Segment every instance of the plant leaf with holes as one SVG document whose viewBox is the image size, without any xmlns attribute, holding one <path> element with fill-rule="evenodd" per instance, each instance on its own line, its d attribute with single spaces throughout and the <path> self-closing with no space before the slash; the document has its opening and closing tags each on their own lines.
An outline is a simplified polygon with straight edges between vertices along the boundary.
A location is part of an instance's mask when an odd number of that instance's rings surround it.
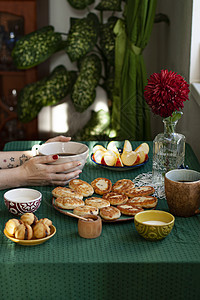
<svg viewBox="0 0 200 300">
<path fill-rule="evenodd" d="M 95 14 L 89 13 L 87 17 L 86 18 L 78 19 L 72 19 L 70 29 L 66 43 L 67 44 L 65 49 L 69 57 L 72 62 L 80 59 L 93 49 L 97 41 L 98 36 L 99 24 L 97 16 Z"/>
<path fill-rule="evenodd" d="M 101 11 L 121 11 L 121 0 L 101 0 L 101 2 L 94 8 Z"/>
<path fill-rule="evenodd" d="M 67 0 L 72 7 L 76 9 L 84 9 L 89 5 L 95 2 L 95 0 Z"/>
<path fill-rule="evenodd" d="M 60 33 L 54 32 L 54 26 L 45 26 L 45 27 L 26 35 L 16 42 L 16 44 L 12 52 L 12 57 L 14 63 L 18 69 L 29 69 L 43 62 L 49 58 L 55 52 L 60 50 L 62 42 L 62 37 Z"/>
<path fill-rule="evenodd" d="M 96 96 L 96 88 L 99 82 L 101 75 L 101 62 L 99 57 L 95 54 L 91 54 L 91 55 L 85 57 L 81 60 L 80 65 L 80 72 L 76 81 L 73 87 L 72 93 L 71 96 L 73 102 L 76 110 L 80 112 L 82 112 L 88 108 L 94 101 Z"/>
<path fill-rule="evenodd" d="M 76 79 L 76 72 L 72 71 L 68 72 L 64 66 L 60 65 L 55 68 L 50 75 L 39 81 L 30 84 L 24 87 L 20 92 L 18 99 L 18 116 L 21 122 L 28 122 L 32 120 L 37 116 L 40 111 L 42 107 L 56 104 L 62 100 L 71 90 L 74 83 Z"/>
<path fill-rule="evenodd" d="M 110 17 L 108 20 L 108 22 L 102 25 L 100 29 L 100 45 L 103 52 L 108 61 L 111 65 L 114 65 L 115 53 L 115 35 L 113 31 L 113 29 L 118 19 L 117 17 Z"/>
</svg>

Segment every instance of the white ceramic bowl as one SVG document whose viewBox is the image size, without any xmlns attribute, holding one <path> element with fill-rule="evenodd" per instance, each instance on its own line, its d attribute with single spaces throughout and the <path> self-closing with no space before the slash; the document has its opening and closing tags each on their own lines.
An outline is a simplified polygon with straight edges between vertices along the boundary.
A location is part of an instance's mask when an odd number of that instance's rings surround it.
<svg viewBox="0 0 200 300">
<path fill-rule="evenodd" d="M 58 160 L 57 160 L 51 164 L 60 164 L 72 161 L 80 161 L 81 165 L 69 170 L 69 172 L 80 169 L 83 169 L 84 166 L 89 153 L 89 148 L 84 144 L 78 142 L 74 142 L 68 141 L 70 142 L 58 142 L 46 143 L 42 145 L 38 148 L 38 151 L 39 155 L 51 155 L 58 154 L 59 156 Z"/>
<path fill-rule="evenodd" d="M 24 188 L 16 188 L 18 189 L 14 189 L 7 191 L 4 195 L 4 202 L 6 206 L 10 212 L 16 215 L 21 215 L 25 213 L 30 213 L 30 212 L 34 213 L 39 207 L 41 203 L 42 198 L 42 194 L 38 191 L 34 189 Z"/>
</svg>

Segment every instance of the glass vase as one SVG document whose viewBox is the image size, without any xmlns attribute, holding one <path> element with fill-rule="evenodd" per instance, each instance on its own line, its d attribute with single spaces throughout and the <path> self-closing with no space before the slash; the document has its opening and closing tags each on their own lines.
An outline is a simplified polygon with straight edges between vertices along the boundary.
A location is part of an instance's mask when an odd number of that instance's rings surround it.
<svg viewBox="0 0 200 300">
<path fill-rule="evenodd" d="M 185 136 L 181 134 L 175 132 L 175 128 L 178 121 L 173 122 L 168 119 L 163 119 L 164 127 L 164 133 L 161 133 L 156 136 L 153 142 L 153 155 L 152 176 L 152 180 L 153 184 L 160 185 L 164 184 L 164 179 L 165 173 L 173 169 L 177 169 L 182 165 L 184 165 L 185 153 Z"/>
</svg>

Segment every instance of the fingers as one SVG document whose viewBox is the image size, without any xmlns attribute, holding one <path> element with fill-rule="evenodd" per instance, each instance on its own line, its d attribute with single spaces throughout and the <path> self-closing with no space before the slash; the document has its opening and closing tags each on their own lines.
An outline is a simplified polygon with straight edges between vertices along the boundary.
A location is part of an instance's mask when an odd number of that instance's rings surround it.
<svg viewBox="0 0 200 300">
<path fill-rule="evenodd" d="M 71 140 L 71 137 L 66 137 L 62 135 L 60 135 L 58 136 L 47 140 L 46 143 L 53 142 L 67 142 Z"/>
<path fill-rule="evenodd" d="M 76 171 L 65 174 L 54 174 L 56 175 L 52 176 L 51 185 L 64 186 L 66 186 L 69 182 L 70 180 L 74 179 L 79 178 L 79 174 L 81 173 L 81 170 Z"/>
<path fill-rule="evenodd" d="M 49 168 L 48 169 L 48 172 L 55 172 L 53 173 L 60 172 L 65 172 L 71 169 L 81 165 L 81 162 L 79 161 L 71 161 L 66 163 L 58 164 L 52 164 L 50 163 L 56 162 L 59 157 L 58 155 L 50 155 L 46 156 L 42 156 L 33 158 L 36 160 L 37 159 L 36 163 L 45 164 L 51 164 L 45 167 Z"/>
</svg>

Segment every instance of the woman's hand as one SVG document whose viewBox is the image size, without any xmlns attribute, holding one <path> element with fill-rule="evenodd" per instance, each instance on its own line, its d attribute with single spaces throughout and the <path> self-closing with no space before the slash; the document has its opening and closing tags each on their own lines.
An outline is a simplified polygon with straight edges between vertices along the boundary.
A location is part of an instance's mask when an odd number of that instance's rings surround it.
<svg viewBox="0 0 200 300">
<path fill-rule="evenodd" d="M 47 156 L 42 156 L 34 157 L 19 167 L 19 170 L 25 185 L 58 185 L 63 186 L 67 184 L 72 178 L 77 178 L 81 172 L 81 170 L 78 170 L 70 172 L 70 170 L 82 164 L 78 161 L 74 161 L 62 164 L 50 164 L 58 159 L 58 155 L 49 155 Z M 68 172 L 70 173 L 63 173 Z"/>
</svg>

